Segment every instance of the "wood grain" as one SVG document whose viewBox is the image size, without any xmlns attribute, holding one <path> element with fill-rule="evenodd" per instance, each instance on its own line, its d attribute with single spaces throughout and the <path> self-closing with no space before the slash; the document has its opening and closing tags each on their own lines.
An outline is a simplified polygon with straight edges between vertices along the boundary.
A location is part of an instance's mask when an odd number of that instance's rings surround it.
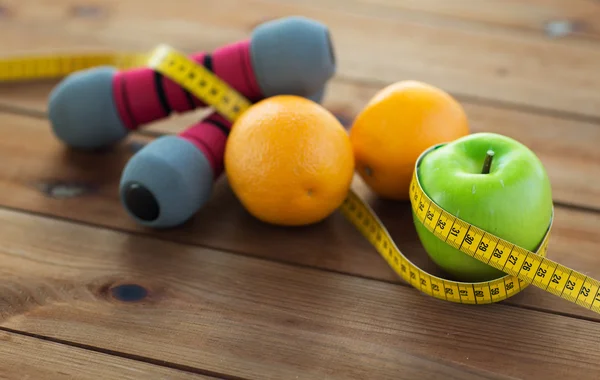
<svg viewBox="0 0 600 380">
<path fill-rule="evenodd" d="M 600 4 L 594 0 L 468 0 L 447 1 L 443 0 L 423 0 L 417 1 L 405 0 L 303 0 L 304 4 L 339 10 L 342 6 L 345 11 L 382 18 L 389 18 L 438 23 L 455 23 L 459 21 L 476 24 L 480 24 L 487 29 L 496 28 L 508 28 L 535 33 L 546 37 L 567 39 L 578 38 L 587 38 L 596 39 L 600 38 L 600 26 L 597 21 L 600 11 Z M 279 2 L 286 2 L 293 3 L 295 0 L 273 0 Z"/>
<path fill-rule="evenodd" d="M 245 378 L 268 379 L 408 379 L 555 378 L 595 379 L 600 367 L 600 324 L 588 321 L 500 305 L 466 306 L 439 301 L 402 286 L 242 256 L 225 252 L 173 243 L 4 210 L 0 210 L 1 294 L 0 302 L 12 308 L 4 307 L 0 324 L 7 328 L 174 363 L 178 365 Z M 140 289 L 148 293 L 136 298 Z"/>
<path fill-rule="evenodd" d="M 122 167 L 141 142 L 148 141 L 147 137 L 133 136 L 111 152 L 92 154 L 79 153 L 66 150 L 50 135 L 46 121 L 15 115 L 0 114 L 2 123 L 0 129 L 0 162 L 11 163 L 0 167 L 0 205 L 131 231 L 150 234 L 165 239 L 207 246 L 275 260 L 389 281 L 400 282 L 397 276 L 353 227 L 337 212 L 321 224 L 298 228 L 282 228 L 258 222 L 245 211 L 231 191 L 225 177 L 218 180 L 211 202 L 188 223 L 178 228 L 165 231 L 146 230 L 134 224 L 121 207 L 117 195 L 117 188 Z M 556 220 L 549 250 L 550 258 L 600 279 L 600 259 L 596 254 L 600 239 L 598 220 L 600 213 L 583 212 L 557 207 Z M 418 241 L 410 216 L 410 206 L 406 203 L 385 202 L 377 199 L 357 180 L 353 186 L 375 209 L 399 246 L 407 256 L 426 269 L 439 274 L 427 257 Z M 596 314 L 532 287 L 507 302 L 511 304 L 594 318 L 599 318 Z"/>
<path fill-rule="evenodd" d="M 0 380 L 9 380 L 16 379 L 25 380 L 32 379 L 55 380 L 74 379 L 83 380 L 116 379 L 130 380 L 138 379 L 208 380 L 213 378 L 123 358 L 21 335 L 13 332 L 0 331 Z M 6 284 L 3 278 L 2 285 Z"/>
<path fill-rule="evenodd" d="M 519 110 L 496 107 L 475 102 L 463 101 L 462 103 L 468 115 L 472 132 L 493 132 L 503 134 L 522 142 L 535 152 L 545 165 L 552 182 L 554 200 L 561 203 L 600 210 L 600 181 L 589 181 L 589 178 L 600 178 L 600 153 L 595 142 L 600 141 L 600 129 L 596 123 L 559 118 L 554 116 L 534 114 Z M 350 127 L 353 119 L 380 87 L 376 85 L 363 84 L 339 79 L 335 79 L 329 84 L 323 104 L 339 118 L 346 126 Z M 13 112 L 22 112 L 28 115 L 33 109 L 37 117 L 45 117 L 46 107 L 45 99 L 53 84 L 37 84 L 32 86 L 16 86 L 0 90 L 0 104 L 11 105 L 3 109 Z M 142 132 L 161 133 L 177 133 L 208 114 L 209 109 L 201 109 L 194 112 L 174 116 L 168 119 L 155 122 L 145 127 Z"/>
<path fill-rule="evenodd" d="M 123 367 L 120 378 L 191 378 L 192 373 L 211 373 L 230 379 L 434 379 L 595 378 L 600 368 L 600 317 L 532 287 L 502 304 L 472 307 L 435 300 L 402 283 L 360 235 L 337 213 L 318 225 L 300 228 L 281 228 L 260 223 L 245 212 L 222 177 L 209 205 L 183 227 L 168 231 L 151 231 L 135 226 L 120 207 L 116 191 L 121 169 L 129 157 L 152 137 L 136 135 L 111 151 L 89 154 L 66 151 L 51 135 L 44 114 L 48 83 L 0 87 L 0 108 L 27 116 L 0 114 L 0 330 L 0 343 L 0 376 L 116 378 Z M 438 0 L 393 3 L 386 0 L 333 0 L 297 2 L 286 0 L 225 0 L 218 2 L 181 0 L 164 3 L 106 0 L 101 3 L 83 3 L 77 0 L 4 1 L 0 6 L 0 42 L 4 54 L 28 51 L 80 49 L 147 49 L 163 41 L 188 52 L 209 49 L 245 37 L 262 21 L 295 13 L 319 19 L 331 26 L 338 53 L 339 72 L 325 103 L 346 125 L 380 86 L 401 79 L 420 79 L 455 93 L 466 107 L 474 131 L 491 130 L 514 137 L 530 146 L 548 167 L 557 203 L 579 206 L 581 210 L 558 205 L 549 254 L 551 258 L 600 279 L 599 245 L 600 211 L 600 157 L 593 144 L 600 139 L 600 80 L 596 74 L 600 59 L 595 26 L 580 29 L 572 38 L 551 39 L 539 32 L 541 16 L 564 13 L 584 25 L 595 18 L 591 3 L 580 0 L 564 5 L 551 0 L 529 0 L 519 3 L 476 3 L 472 0 L 443 4 Z M 403 251 L 421 267 L 443 276 L 426 257 L 414 232 L 407 203 L 381 202 L 357 179 L 353 187 L 371 203 Z M 203 111 L 153 125 L 147 132 L 172 133 L 201 117 Z M 187 372 L 131 361 L 124 357 L 164 364 Z M 74 346 L 91 347 L 120 356 L 89 352 Z M 25 337 L 22 333 L 58 340 L 61 344 Z M 525 9 L 538 9 L 538 13 L 516 14 Z M 27 366 L 31 374 L 15 369 Z"/>
<path fill-rule="evenodd" d="M 469 98 L 485 98 L 505 103 L 583 115 L 597 119 L 600 115 L 600 78 L 596 75 L 600 52 L 596 41 L 576 40 L 557 40 L 515 29 L 498 29 L 472 24 L 412 20 L 405 17 L 377 17 L 332 7 L 312 6 L 308 4 L 262 0 L 225 0 L 205 6 L 195 0 L 180 0 L 149 5 L 141 0 L 107 0 L 100 5 L 90 5 L 94 12 L 76 11 L 83 6 L 76 0 L 40 0 L 33 4 L 16 0 L 8 0 L 6 4 L 8 20 L 1 25 L 1 39 L 5 55 L 18 50 L 38 51 L 44 42 L 55 48 L 83 48 L 148 49 L 159 43 L 168 43 L 187 52 L 212 49 L 223 44 L 247 37 L 255 26 L 266 20 L 295 14 L 311 17 L 326 23 L 331 29 L 337 54 L 338 76 L 383 84 L 405 79 L 422 80 Z"/>
</svg>

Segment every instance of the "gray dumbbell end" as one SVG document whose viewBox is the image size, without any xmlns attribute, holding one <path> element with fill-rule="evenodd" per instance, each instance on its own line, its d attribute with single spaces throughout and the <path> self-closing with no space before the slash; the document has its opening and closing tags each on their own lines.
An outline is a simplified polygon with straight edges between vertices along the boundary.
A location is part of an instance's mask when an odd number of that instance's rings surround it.
<svg viewBox="0 0 600 380">
<path fill-rule="evenodd" d="M 320 22 L 301 16 L 292 16 L 263 23 L 254 29 L 251 37 L 250 50 L 251 59 L 257 81 L 264 96 L 268 97 L 281 94 L 290 94 L 308 97 L 318 92 L 335 73 L 336 67 L 335 52 L 328 27 Z"/>
<path fill-rule="evenodd" d="M 154 228 L 168 228 L 180 225 L 185 222 L 208 201 L 211 195 L 213 186 L 213 172 L 209 162 L 202 152 L 194 144 L 183 138 L 176 136 L 170 135 L 158 138 L 140 150 L 129 160 L 122 173 L 119 191 L 121 202 L 129 215 L 139 224 Z"/>
<path fill-rule="evenodd" d="M 70 75 L 60 82 L 51 92 L 49 96 L 48 110 L 50 123 L 54 134 L 65 144 L 74 148 L 87 149 L 97 149 L 112 145 L 127 136 L 128 130 L 119 118 L 113 96 L 112 79 L 116 72 L 115 68 L 105 66 L 78 71 Z"/>
</svg>

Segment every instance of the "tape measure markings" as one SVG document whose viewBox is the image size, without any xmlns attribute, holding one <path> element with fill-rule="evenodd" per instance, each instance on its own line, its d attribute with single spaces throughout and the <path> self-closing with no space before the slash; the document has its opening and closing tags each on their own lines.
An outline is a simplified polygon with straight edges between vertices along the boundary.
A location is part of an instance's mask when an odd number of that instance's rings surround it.
<svg viewBox="0 0 600 380">
<path fill-rule="evenodd" d="M 52 54 L 33 57 L 16 57 L 0 60 L 0 81 L 18 81 L 51 78 L 59 78 L 80 70 L 105 65 L 109 65 L 124 69 L 130 68 L 138 66 L 143 66 L 147 59 L 147 54 L 134 53 L 130 54 L 126 53 L 121 54 L 117 53 L 90 53 L 88 54 L 66 54 L 62 55 Z"/>
<path fill-rule="evenodd" d="M 508 275 L 488 282 L 474 283 L 467 283 L 445 280 L 431 275 L 419 268 L 407 259 L 395 245 L 389 234 L 370 207 L 351 190 L 350 195 L 341 207 L 341 211 L 358 229 L 376 249 L 392 269 L 410 285 L 431 296 L 449 301 L 467 304 L 481 304 L 494 303 L 508 298 L 532 284 L 555 295 L 600 314 L 600 282 L 546 258 L 547 248 L 553 220 L 553 216 L 547 232 L 536 252 L 529 251 L 485 231 L 458 218 L 444 210 L 427 196 L 421 187 L 417 176 L 419 163 L 422 157 L 436 146 L 424 151 L 416 163 L 409 191 L 411 205 L 417 221 L 422 224 L 439 239 L 478 260 L 504 272 Z"/>
<path fill-rule="evenodd" d="M 600 282 L 545 257 L 554 214 L 544 239 L 536 252 L 526 250 L 466 222 L 445 211 L 425 194 L 418 180 L 418 166 L 422 157 L 436 147 L 432 147 L 421 154 L 415 165 L 409 192 L 411 207 L 417 221 L 422 224 L 440 240 L 480 261 L 504 272 L 506 276 L 491 281 L 474 283 L 452 281 L 434 276 L 419 268 L 403 255 L 373 210 L 351 189 L 339 210 L 371 244 L 394 271 L 409 284 L 422 292 L 439 299 L 462 304 L 488 304 L 505 300 L 532 284 L 552 294 L 600 314 Z M 80 70 L 105 65 L 110 65 L 120 69 L 139 67 L 149 67 L 175 82 L 226 118 L 233 121 L 251 105 L 250 101 L 203 66 L 166 45 L 160 45 L 149 54 L 129 53 L 58 54 L 30 57 L 22 57 L 0 60 L 0 81 L 19 81 L 33 79 L 62 77 Z"/>
<path fill-rule="evenodd" d="M 390 235 L 376 215 L 365 202 L 361 200 L 355 192 L 351 191 L 341 208 L 341 212 L 348 218 L 376 249 L 392 269 L 409 284 L 423 292 L 436 298 L 459 303 L 474 304 L 482 304 L 496 302 L 506 299 L 522 288 L 519 279 L 503 277 L 489 282 L 475 283 L 464 283 L 447 280 L 434 276 L 420 269 L 402 254 L 393 241 Z"/>
<path fill-rule="evenodd" d="M 226 83 L 203 66 L 198 64 L 185 55 L 166 45 L 160 45 L 149 53 L 109 53 L 65 54 L 61 55 L 53 54 L 30 57 L 15 57 L 0 61 L 0 81 L 6 82 L 63 77 L 79 70 L 108 65 L 121 69 L 126 69 L 146 66 L 162 74 L 175 82 L 228 119 L 232 122 L 251 105 L 250 101 Z"/>
<path fill-rule="evenodd" d="M 520 278 L 544 290 L 548 290 L 552 293 L 586 308 L 600 312 L 600 283 L 596 280 L 582 274 L 546 258 L 547 246 L 554 215 L 539 249 L 537 254 L 515 245 L 465 222 L 445 211 L 429 198 L 422 189 L 418 180 L 418 167 L 421 159 L 430 151 L 441 145 L 437 145 L 423 152 L 416 163 L 409 191 L 413 210 L 422 224 L 438 238 L 465 253 L 504 272 Z M 444 229 L 449 223 L 451 232 L 445 235 L 437 232 L 437 227 Z M 504 255 L 509 246 L 511 251 Z M 549 288 L 552 283 L 556 285 Z"/>
<path fill-rule="evenodd" d="M 231 121 L 233 121 L 252 104 L 242 95 L 203 66 L 197 63 L 183 54 L 178 52 L 166 45 L 161 45 L 156 48 L 147 65 L 169 78 L 212 107 L 219 113 Z"/>
</svg>

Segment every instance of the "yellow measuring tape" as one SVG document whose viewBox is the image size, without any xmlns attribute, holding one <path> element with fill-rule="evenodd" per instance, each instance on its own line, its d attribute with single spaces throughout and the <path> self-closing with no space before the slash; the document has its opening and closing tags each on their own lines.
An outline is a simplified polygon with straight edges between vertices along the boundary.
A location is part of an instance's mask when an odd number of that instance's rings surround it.
<svg viewBox="0 0 600 380">
<path fill-rule="evenodd" d="M 85 69 L 104 65 L 108 65 L 116 67 L 120 69 L 127 69 L 135 67 L 140 67 L 146 64 L 150 56 L 149 54 L 135 53 L 75 53 L 73 54 L 50 54 L 31 56 L 17 56 L 6 59 L 0 60 L 0 82 L 15 82 L 48 79 L 61 78 L 74 72 Z"/>
<path fill-rule="evenodd" d="M 183 54 L 166 45 L 159 45 L 149 59 L 148 66 L 159 72 L 169 78 L 212 107 L 224 117 L 231 121 L 233 121 L 251 105 L 249 101 L 226 83 L 203 66 L 198 64 Z"/>
<path fill-rule="evenodd" d="M 600 313 L 600 285 L 598 281 L 546 258 L 546 254 L 551 224 L 537 252 L 526 250 L 479 228 L 445 211 L 426 195 L 419 182 L 417 168 L 423 156 L 440 145 L 436 145 L 423 152 L 416 163 L 410 187 L 410 202 L 419 222 L 439 239 L 468 255 L 508 274 L 493 281 L 474 283 L 450 281 L 429 274 L 410 262 L 395 245 L 389 234 L 370 207 L 352 191 L 341 209 L 344 214 L 375 247 L 380 254 L 400 276 L 414 287 L 433 297 L 458 303 L 473 304 L 488 304 L 503 300 L 517 293 L 530 284 L 591 310 Z"/>
<path fill-rule="evenodd" d="M 439 239 L 468 255 L 507 274 L 493 281 L 475 283 L 451 281 L 431 275 L 415 265 L 398 249 L 390 235 L 373 210 L 352 189 L 339 210 L 366 238 L 394 271 L 409 284 L 424 293 L 436 298 L 463 304 L 489 304 L 504 300 L 519 292 L 531 284 L 566 300 L 600 314 L 600 282 L 572 269 L 548 259 L 546 254 L 551 224 L 538 250 L 534 252 L 524 249 L 464 221 L 442 209 L 426 195 L 421 186 L 417 174 L 420 161 L 434 146 L 423 152 L 416 162 L 410 187 L 410 203 L 419 223 L 421 223 Z M 228 119 L 233 121 L 252 105 L 248 100 L 203 66 L 198 64 L 183 54 L 165 45 L 160 45 L 150 54 L 83 54 L 18 57 L 0 61 L 0 81 L 18 81 L 62 77 L 76 71 L 103 65 L 111 65 L 121 69 L 145 66 L 157 71 L 177 83 Z"/>
<path fill-rule="evenodd" d="M 251 104 L 246 98 L 203 66 L 196 63 L 185 55 L 166 45 L 159 45 L 152 51 L 148 53 L 118 53 L 54 54 L 14 57 L 0 61 L 0 82 L 13 82 L 60 78 L 80 70 L 106 65 L 112 66 L 122 70 L 145 66 L 157 71 L 172 80 L 209 105 L 217 112 L 231 121 L 248 108 Z"/>
</svg>

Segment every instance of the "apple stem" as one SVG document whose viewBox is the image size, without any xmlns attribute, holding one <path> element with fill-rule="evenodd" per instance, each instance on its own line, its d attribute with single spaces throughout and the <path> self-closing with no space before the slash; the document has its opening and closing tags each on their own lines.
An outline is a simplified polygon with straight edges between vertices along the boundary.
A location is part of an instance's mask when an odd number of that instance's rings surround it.
<svg viewBox="0 0 600 380">
<path fill-rule="evenodd" d="M 482 170 L 482 174 L 488 174 L 490 171 L 492 160 L 494 155 L 494 151 L 490 150 L 488 150 L 485 158 Z"/>
</svg>

